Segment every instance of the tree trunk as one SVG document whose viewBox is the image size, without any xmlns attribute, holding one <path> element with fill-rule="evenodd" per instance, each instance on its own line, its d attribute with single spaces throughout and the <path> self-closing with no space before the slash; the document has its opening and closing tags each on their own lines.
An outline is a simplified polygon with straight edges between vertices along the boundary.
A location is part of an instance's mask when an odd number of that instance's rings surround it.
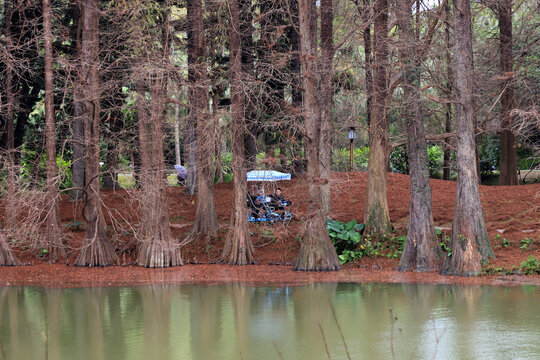
<svg viewBox="0 0 540 360">
<path fill-rule="evenodd" d="M 0 266 L 13 266 L 22 265 L 19 261 L 15 256 L 12 251 L 9 247 L 6 240 L 3 230 L 0 227 Z"/>
<path fill-rule="evenodd" d="M 373 87 L 373 100 L 369 131 L 370 135 L 369 145 L 370 149 L 366 194 L 366 203 L 364 216 L 365 234 L 376 234 L 380 235 L 389 233 L 391 229 L 387 199 L 387 168 L 390 151 L 389 140 L 389 127 L 386 107 L 388 99 L 387 78 L 388 48 L 388 0 L 377 0 L 375 4 L 374 37 L 375 69 Z"/>
<path fill-rule="evenodd" d="M 14 124 L 15 106 L 16 97 L 15 86 L 13 64 L 7 63 L 5 72 L 6 90 L 6 114 L 4 122 L 5 140 L 6 138 L 5 147 L 7 158 L 7 177 L 6 186 L 7 194 L 16 194 L 16 184 L 17 172 L 15 168 Z M 4 5 L 5 7 L 5 38 L 9 43 L 13 43 L 11 31 L 11 19 L 13 11 L 12 2 L 6 1 Z M 6 227 L 10 230 L 16 226 L 15 212 L 9 211 L 6 214 Z M 16 206 L 14 202 L 14 196 L 7 196 L 7 208 L 13 208 Z"/>
<path fill-rule="evenodd" d="M 321 120 L 318 104 L 317 87 L 317 60 L 318 62 L 316 36 L 316 9 L 315 0 L 299 0 L 299 9 L 300 57 L 302 67 L 304 116 L 306 133 L 307 172 L 309 200 L 307 219 L 302 232 L 302 244 L 296 261 L 294 265 L 294 270 L 312 271 L 331 270 L 339 270 L 339 263 L 336 252 L 331 242 L 326 228 L 325 215 L 322 206 L 321 186 L 325 180 L 321 179 L 320 156 Z"/>
<path fill-rule="evenodd" d="M 208 83 L 206 68 L 207 64 L 203 57 L 205 49 L 202 0 L 193 0 L 190 7 L 191 15 L 194 52 L 199 55 L 190 66 L 192 66 L 192 76 L 194 81 L 191 85 L 190 112 L 196 121 L 197 143 L 197 187 L 198 191 L 195 218 L 192 229 L 186 241 L 190 242 L 205 238 L 208 246 L 211 239 L 216 237 L 219 226 L 215 207 L 214 188 L 214 168 L 213 164 L 214 142 L 214 129 L 213 118 L 209 112 Z"/>
<path fill-rule="evenodd" d="M 242 50 L 241 59 L 242 57 L 242 66 L 243 76 L 251 79 L 255 78 L 255 71 L 253 55 L 252 51 L 254 46 L 253 42 L 252 9 L 252 0 L 239 0 L 240 34 L 241 38 Z M 244 143 L 245 141 L 246 170 L 256 169 L 256 156 L 258 151 L 257 144 L 257 138 L 261 132 L 260 125 L 257 121 L 257 108 L 249 106 L 245 112 L 246 129 Z M 265 12 L 265 2 L 261 2 L 261 12 Z"/>
<path fill-rule="evenodd" d="M 142 202 L 141 227 L 139 231 L 137 265 L 146 267 L 155 268 L 183 265 L 179 244 L 175 243 L 169 224 L 169 213 L 166 198 L 166 181 L 162 178 L 165 171 L 163 151 L 163 137 L 162 124 L 164 117 L 165 80 L 159 68 L 153 73 L 146 77 L 150 78 L 151 104 L 151 118 L 148 119 L 145 103 L 144 85 L 142 80 L 137 80 L 139 125 L 139 138 L 141 158 L 141 166 L 139 178 L 141 186 Z"/>
<path fill-rule="evenodd" d="M 321 58 L 321 93 L 320 104 L 321 128 L 319 149 L 320 153 L 321 184 L 322 210 L 327 217 L 331 209 L 330 185 L 331 171 L 331 143 L 333 126 L 331 121 L 333 104 L 333 92 L 334 92 L 332 80 L 333 76 L 333 59 L 334 55 L 333 34 L 333 0 L 321 0 L 321 33 L 320 31 L 322 55 Z"/>
<path fill-rule="evenodd" d="M 168 80 L 166 67 L 156 64 L 168 64 L 170 52 L 169 43 L 169 14 L 170 10 L 165 3 L 161 3 L 163 15 L 161 22 L 156 24 L 152 30 L 161 35 L 161 46 L 157 46 L 152 42 L 145 43 L 142 52 L 146 51 L 146 59 L 140 68 L 147 70 L 146 75 L 142 69 L 144 79 L 137 79 L 139 126 L 139 138 L 141 154 L 141 171 L 140 175 L 142 202 L 142 217 L 138 247 L 137 265 L 152 268 L 159 268 L 183 265 L 179 244 L 174 238 L 171 231 L 169 221 L 169 213 L 166 193 L 168 186 L 165 169 L 163 139 L 163 124 L 166 118 L 165 113 L 165 101 L 167 97 L 167 86 Z M 146 107 L 144 83 L 146 79 L 150 92 L 151 103 Z M 146 108 L 150 108 L 150 119 L 147 115 Z"/>
<path fill-rule="evenodd" d="M 196 71 L 197 65 L 204 57 L 204 47 L 197 43 L 203 41 L 204 34 L 198 34 L 195 25 L 199 20 L 197 18 L 198 11 L 196 8 L 200 1 L 187 1 L 187 15 L 189 26 L 187 31 L 188 39 L 187 49 L 188 61 L 188 68 L 189 98 L 191 102 L 196 97 L 197 79 Z M 191 111 L 196 105 L 190 103 L 190 111 L 184 129 L 184 140 L 185 164 L 187 172 L 185 192 L 192 195 L 197 192 L 197 150 L 198 146 L 197 141 L 198 134 L 196 133 L 197 121 L 196 115 Z"/>
<path fill-rule="evenodd" d="M 373 77 L 372 64 L 373 60 L 372 50 L 371 27 L 370 23 L 371 19 L 372 12 L 370 8 L 370 3 L 368 0 L 364 0 L 363 3 L 364 9 L 362 13 L 364 13 L 364 20 L 367 24 L 367 25 L 363 33 L 364 46 L 365 62 L 365 67 L 364 65 L 365 73 L 366 97 L 366 115 L 368 129 L 370 126 L 371 111 L 372 105 L 373 83 Z"/>
<path fill-rule="evenodd" d="M 121 115 L 118 110 L 114 110 L 110 120 L 111 122 L 109 130 L 109 135 L 106 139 L 107 145 L 106 170 L 102 177 L 103 185 L 102 189 L 119 189 L 118 178 L 118 170 L 119 154 L 118 149 L 120 133 L 119 121 L 118 119 Z"/>
<path fill-rule="evenodd" d="M 420 93 L 421 64 L 415 50 L 418 46 L 412 26 L 412 14 L 410 5 L 408 0 L 400 0 L 397 4 L 396 14 L 398 18 L 401 60 L 404 67 L 403 72 L 403 80 L 404 104 L 403 115 L 407 131 L 410 169 L 410 211 L 409 224 L 406 243 L 399 263 L 398 270 L 403 271 L 408 271 L 412 269 L 416 271 L 434 271 L 439 269 L 440 250 L 435 232 L 433 218 L 431 189 L 429 181 L 429 171 L 426 141 L 421 109 Z"/>
<path fill-rule="evenodd" d="M 43 0 L 42 4 L 43 8 L 44 55 L 45 59 L 45 112 L 46 124 L 45 128 L 46 146 L 46 172 L 47 176 L 46 185 L 46 223 L 45 240 L 53 260 L 59 256 L 64 257 L 65 253 L 62 242 L 62 233 L 59 226 L 58 189 L 58 174 L 56 160 L 55 123 L 54 100 L 53 66 L 52 31 L 52 12 L 50 0 Z"/>
<path fill-rule="evenodd" d="M 500 35 L 500 49 L 501 69 L 503 81 L 502 86 L 503 92 L 501 98 L 501 116 L 503 120 L 501 125 L 500 140 L 500 168 L 499 185 L 517 185 L 518 181 L 517 176 L 517 166 L 516 139 L 512 129 L 513 122 L 511 112 L 515 106 L 513 82 L 513 60 L 512 47 L 513 43 L 512 26 L 512 0 L 499 0 L 497 5 Z"/>
<path fill-rule="evenodd" d="M 73 111 L 72 134 L 72 139 L 71 143 L 73 152 L 72 169 L 72 184 L 73 190 L 69 191 L 71 199 L 77 201 L 82 200 L 83 196 L 83 191 L 85 184 L 85 169 L 84 146 L 84 109 L 82 89 L 82 73 L 74 80 L 73 99 Z M 76 49 L 74 52 L 79 56 L 78 61 L 79 69 L 80 67 L 80 48 L 82 25 L 82 20 L 80 14 L 80 4 L 77 0 L 73 6 L 73 21 L 74 25 L 72 33 L 72 40 L 74 41 Z"/>
<path fill-rule="evenodd" d="M 225 263 L 236 265 L 252 264 L 254 260 L 253 255 L 254 251 L 249 232 L 248 221 L 247 198 L 246 194 L 247 190 L 245 147 L 244 141 L 245 137 L 245 116 L 242 75 L 242 62 L 241 57 L 242 49 L 240 31 L 240 12 L 238 0 L 228 0 L 231 30 L 230 31 L 230 75 L 231 97 L 232 138 L 233 161 L 232 166 L 234 175 L 233 202 L 231 221 L 221 258 Z"/>
<path fill-rule="evenodd" d="M 446 95 L 448 99 L 452 98 L 452 69 L 451 57 L 450 40 L 450 8 L 447 1 L 445 4 L 445 12 L 446 16 L 445 21 L 445 35 L 446 53 L 445 55 L 447 71 L 446 90 Z M 451 140 L 447 139 L 444 144 L 443 165 L 443 180 L 450 180 L 450 156 L 451 150 L 448 142 Z M 450 101 L 447 101 L 445 108 L 445 132 L 449 134 L 452 130 L 452 105 Z"/>
<path fill-rule="evenodd" d="M 458 138 L 457 145 L 457 161 L 458 173 L 456 199 L 451 241 L 452 256 L 446 258 L 441 273 L 466 276 L 473 276 L 481 273 L 481 261 L 494 256 L 489 241 L 479 196 L 478 177 L 476 170 L 473 103 L 472 99 L 473 77 L 473 61 L 470 1 L 466 0 L 455 0 L 454 21 L 455 41 L 454 50 L 454 57 L 455 85 L 457 93 L 456 112 L 456 118 Z"/>
<path fill-rule="evenodd" d="M 83 21 L 83 31 L 81 51 L 82 59 L 81 72 L 84 85 L 83 89 L 84 97 L 84 124 L 86 159 L 85 179 L 86 184 L 86 203 L 84 209 L 84 217 L 87 223 L 85 237 L 79 254 L 74 265 L 83 266 L 107 266 L 117 262 L 118 258 L 107 236 L 105 229 L 106 225 L 100 203 L 99 173 L 100 107 L 99 60 L 99 18 L 100 6 L 98 0 L 81 1 Z"/>
<path fill-rule="evenodd" d="M 175 151 L 175 163 L 179 165 L 182 165 L 182 163 L 180 151 L 180 105 L 176 103 L 175 107 L 174 128 Z"/>
</svg>

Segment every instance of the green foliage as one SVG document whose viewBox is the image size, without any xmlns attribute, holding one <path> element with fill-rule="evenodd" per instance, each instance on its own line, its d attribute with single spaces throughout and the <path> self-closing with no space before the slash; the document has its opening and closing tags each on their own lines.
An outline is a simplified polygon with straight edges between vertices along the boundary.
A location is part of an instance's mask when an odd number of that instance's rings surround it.
<svg viewBox="0 0 540 360">
<path fill-rule="evenodd" d="M 481 175 L 485 177 L 490 175 L 495 169 L 499 167 L 499 160 L 500 156 L 499 141 L 498 136 L 491 135 L 489 136 L 479 137 L 479 142 L 478 149 L 480 161 L 480 167 Z"/>
<path fill-rule="evenodd" d="M 47 160 L 46 150 L 40 153 L 23 145 L 21 155 L 21 161 L 20 176 L 23 181 L 34 181 L 43 186 L 45 185 L 46 177 L 46 158 Z M 60 189 L 70 188 L 72 183 L 71 161 L 65 159 L 59 154 L 56 158 L 56 163 L 59 175 L 61 176 L 62 181 L 60 184 Z"/>
<path fill-rule="evenodd" d="M 362 237 L 360 233 L 364 228 L 364 224 L 359 223 L 355 220 L 346 223 L 330 219 L 327 219 L 326 224 L 328 233 L 335 247 L 341 264 L 354 261 L 359 259 L 366 254 L 370 247 L 366 242 L 362 243 Z"/>
<path fill-rule="evenodd" d="M 444 151 L 442 147 L 438 145 L 429 145 L 427 148 L 428 159 L 429 173 L 430 178 L 437 178 L 441 177 L 444 159 Z"/>
<path fill-rule="evenodd" d="M 226 183 L 229 183 L 233 181 L 234 175 L 233 177 L 232 162 L 233 156 L 232 152 L 223 152 L 225 153 L 221 153 L 221 155 L 222 169 L 221 169 L 223 177 L 223 181 Z"/>
<path fill-rule="evenodd" d="M 389 157 L 389 164 L 388 166 L 390 171 L 396 173 L 407 174 L 408 170 L 408 163 L 406 151 L 406 147 L 397 147 L 392 150 Z"/>
<path fill-rule="evenodd" d="M 370 236 L 362 236 L 365 224 L 359 223 L 354 219 L 346 223 L 330 219 L 327 219 L 327 230 L 336 250 L 341 264 L 349 262 L 353 262 L 358 260 L 365 256 L 381 256 L 389 258 L 399 258 L 403 251 L 404 245 L 406 241 L 406 235 L 394 236 L 389 237 L 384 235 L 375 242 Z"/>
<path fill-rule="evenodd" d="M 350 148 L 340 148 L 338 149 L 332 149 L 332 169 L 336 171 L 350 171 Z M 357 170 L 363 171 L 367 170 L 369 158 L 369 146 L 361 146 L 363 147 L 353 148 L 353 166 L 354 170 L 359 171 Z"/>
<path fill-rule="evenodd" d="M 526 239 L 521 239 L 520 242 L 521 244 L 520 249 L 525 250 L 527 250 L 533 243 L 534 245 L 534 240 L 531 238 L 524 238 Z"/>
<path fill-rule="evenodd" d="M 540 262 L 537 258 L 533 256 L 529 256 L 525 262 L 524 260 L 521 264 L 521 271 L 526 275 L 540 274 Z"/>
<path fill-rule="evenodd" d="M 493 275 L 500 274 L 507 271 L 506 270 L 504 267 L 498 267 L 493 265 L 489 265 L 483 269 L 484 274 L 489 275 Z"/>
<path fill-rule="evenodd" d="M 444 236 L 443 231 L 440 229 L 436 229 L 436 234 L 440 242 L 439 245 L 443 253 L 445 253 L 449 258 L 452 254 L 452 250 L 450 246 L 450 238 L 448 235 Z"/>
<path fill-rule="evenodd" d="M 65 226 L 66 229 L 70 231 L 84 231 L 84 224 L 80 221 L 73 220 L 73 221 L 68 222 Z"/>
</svg>

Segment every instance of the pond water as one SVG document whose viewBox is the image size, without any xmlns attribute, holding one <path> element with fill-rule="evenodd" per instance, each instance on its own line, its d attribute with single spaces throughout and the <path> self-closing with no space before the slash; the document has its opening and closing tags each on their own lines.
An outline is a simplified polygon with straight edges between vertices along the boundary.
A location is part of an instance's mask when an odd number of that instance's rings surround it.
<svg viewBox="0 0 540 360">
<path fill-rule="evenodd" d="M 0 359 L 217 359 L 347 359 L 347 350 L 352 359 L 540 359 L 540 288 L 533 286 L 513 287 L 322 283 L 290 287 L 254 287 L 238 283 L 217 286 L 190 285 L 175 286 L 169 285 L 123 288 L 48 289 L 44 288 L 0 288 Z"/>
</svg>

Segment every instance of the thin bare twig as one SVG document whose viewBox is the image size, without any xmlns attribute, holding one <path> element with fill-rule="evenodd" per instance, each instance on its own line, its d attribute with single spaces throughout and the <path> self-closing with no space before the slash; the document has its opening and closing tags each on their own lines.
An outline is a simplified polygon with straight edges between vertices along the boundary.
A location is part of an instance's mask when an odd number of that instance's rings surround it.
<svg viewBox="0 0 540 360">
<path fill-rule="evenodd" d="M 336 323 L 338 330 L 340 334 L 346 351 L 347 357 L 350 360 L 351 360 L 351 357 L 349 352 L 348 347 L 344 338 L 344 336 L 340 325 L 337 318 L 333 305 L 329 298 L 329 303 L 332 311 L 333 317 Z"/>
<path fill-rule="evenodd" d="M 330 355 L 326 338 L 322 327 L 320 323 L 318 323 L 318 325 L 320 329 L 323 340 L 325 347 L 326 353 L 329 360 L 331 360 L 331 356 Z"/>
</svg>

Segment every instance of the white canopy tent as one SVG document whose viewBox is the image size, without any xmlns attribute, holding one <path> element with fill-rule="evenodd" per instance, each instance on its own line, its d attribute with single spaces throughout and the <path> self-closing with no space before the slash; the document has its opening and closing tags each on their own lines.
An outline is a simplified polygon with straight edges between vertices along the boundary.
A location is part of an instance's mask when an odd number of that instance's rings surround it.
<svg viewBox="0 0 540 360">
<path fill-rule="evenodd" d="M 247 173 L 247 181 L 254 181 L 261 182 L 272 181 L 291 180 L 291 174 L 283 173 L 277 171 L 271 170 L 252 170 Z"/>
</svg>

